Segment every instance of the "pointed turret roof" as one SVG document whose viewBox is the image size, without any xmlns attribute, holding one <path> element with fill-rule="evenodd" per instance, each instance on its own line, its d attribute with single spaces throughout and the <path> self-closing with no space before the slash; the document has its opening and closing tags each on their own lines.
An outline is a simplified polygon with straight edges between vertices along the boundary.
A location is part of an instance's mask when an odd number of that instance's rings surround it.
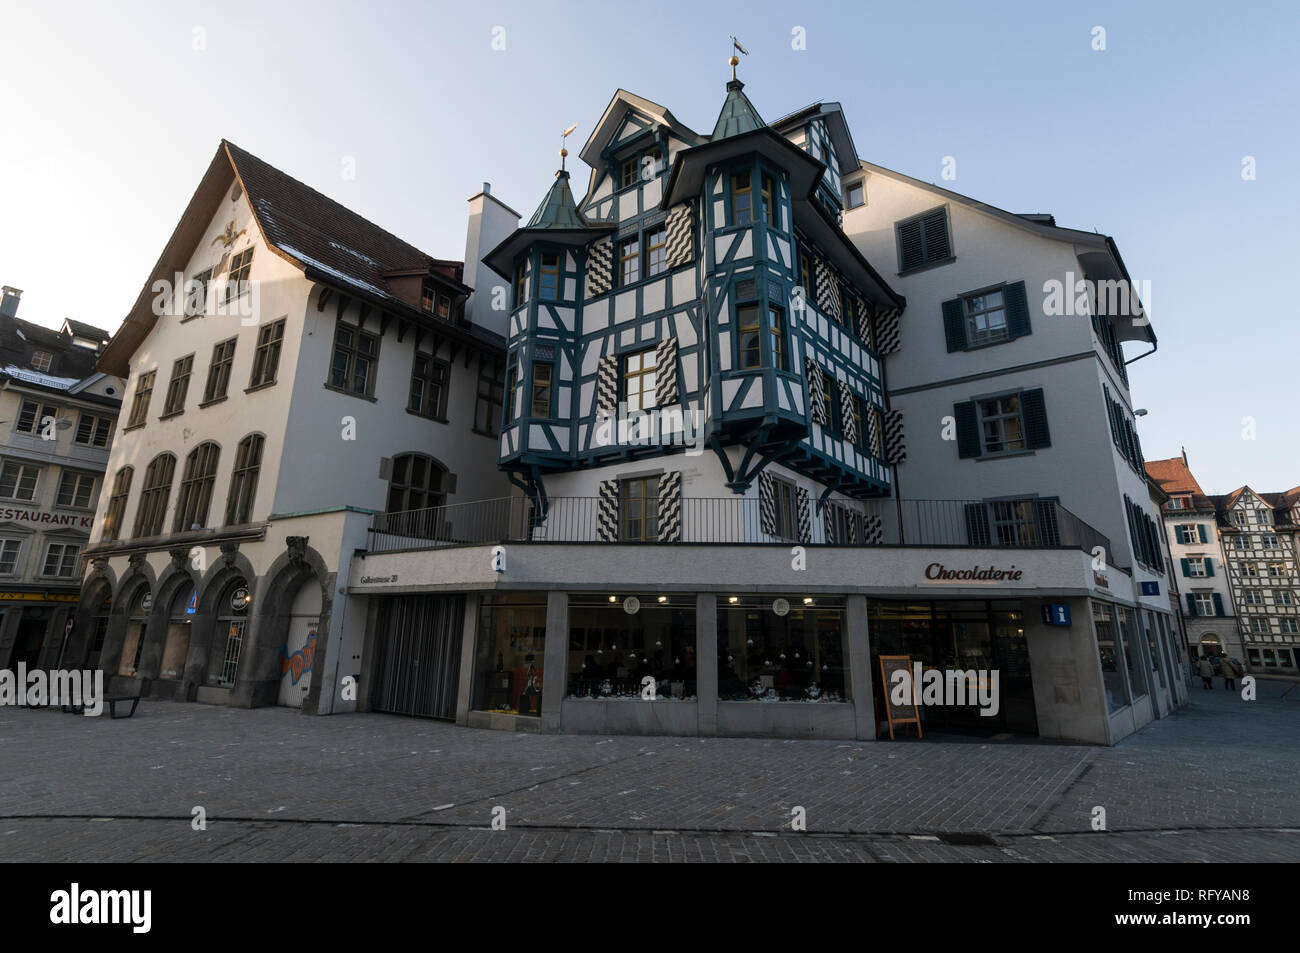
<svg viewBox="0 0 1300 953">
<path fill-rule="evenodd" d="M 556 178 L 544 199 L 526 225 L 527 228 L 562 229 L 574 229 L 587 228 L 588 224 L 578 210 L 569 185 L 569 173 L 565 170 L 561 170 L 556 173 Z"/>
<path fill-rule="evenodd" d="M 766 126 L 754 107 L 743 92 L 744 84 L 736 78 L 727 83 L 727 95 L 712 134 L 712 140 L 716 141 L 750 132 Z"/>
</svg>

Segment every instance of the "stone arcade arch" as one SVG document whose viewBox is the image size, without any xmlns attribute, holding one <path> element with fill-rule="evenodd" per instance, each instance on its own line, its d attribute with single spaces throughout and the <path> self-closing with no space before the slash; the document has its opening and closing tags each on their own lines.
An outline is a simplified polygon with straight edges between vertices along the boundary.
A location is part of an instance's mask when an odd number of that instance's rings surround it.
<svg viewBox="0 0 1300 953">
<path fill-rule="evenodd" d="M 297 691 L 304 712 L 318 712 L 322 673 L 329 670 L 327 647 L 335 573 L 330 572 L 320 555 L 307 545 L 307 537 L 288 537 L 286 552 L 277 558 L 258 584 L 252 607 L 252 623 L 241 649 L 240 670 L 232 698 L 233 703 L 255 707 L 280 704 L 282 674 Z M 296 686 L 293 678 L 294 656 L 298 651 L 298 676 Z M 305 696 L 300 687 L 308 670 L 311 676 Z M 309 650 L 306 645 L 313 627 L 318 636 Z M 291 634 L 301 644 L 290 643 Z"/>
<path fill-rule="evenodd" d="M 73 626 L 67 642 L 61 664 L 62 668 L 96 669 L 100 667 L 100 661 L 108 646 L 107 636 L 111 620 L 112 598 L 114 587 L 112 577 L 105 572 L 91 577 L 85 582 L 73 619 Z"/>
<path fill-rule="evenodd" d="M 188 700 L 222 704 L 239 704 L 234 694 L 235 685 L 221 678 L 229 634 L 230 596 L 234 589 L 245 589 L 250 599 L 255 594 L 256 572 L 247 558 L 232 546 L 222 546 L 222 555 L 208 570 L 199 585 L 184 679 L 184 697 Z M 243 612 L 244 623 L 240 628 L 237 649 L 241 650 L 247 643 L 251 622 L 252 602 Z M 237 657 L 231 667 L 236 679 L 244 672 Z"/>
</svg>

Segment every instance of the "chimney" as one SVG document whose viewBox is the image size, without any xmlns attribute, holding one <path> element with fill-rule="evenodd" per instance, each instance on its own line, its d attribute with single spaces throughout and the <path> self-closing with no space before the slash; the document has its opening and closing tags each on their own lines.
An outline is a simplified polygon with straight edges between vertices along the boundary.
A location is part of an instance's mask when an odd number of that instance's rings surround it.
<svg viewBox="0 0 1300 953">
<path fill-rule="evenodd" d="M 490 183 L 484 181 L 482 190 L 470 198 L 464 261 L 464 283 L 475 290 L 466 304 L 465 315 L 467 321 L 502 335 L 506 335 L 506 311 L 495 311 L 492 306 L 495 288 L 501 287 L 501 294 L 509 294 L 509 282 L 497 275 L 483 263 L 483 257 L 513 233 L 519 225 L 520 216 L 490 193 Z"/>
<path fill-rule="evenodd" d="M 3 296 L 0 300 L 0 317 L 9 318 L 15 318 L 22 292 L 20 289 L 5 285 L 2 289 Z"/>
<path fill-rule="evenodd" d="M 1185 467 L 1189 467 L 1185 447 L 1181 447 L 1182 459 Z"/>
</svg>

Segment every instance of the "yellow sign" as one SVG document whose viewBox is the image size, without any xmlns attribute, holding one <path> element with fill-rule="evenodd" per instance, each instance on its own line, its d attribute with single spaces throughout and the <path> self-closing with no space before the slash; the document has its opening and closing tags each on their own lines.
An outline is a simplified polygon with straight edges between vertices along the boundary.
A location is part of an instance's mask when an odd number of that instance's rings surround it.
<svg viewBox="0 0 1300 953">
<path fill-rule="evenodd" d="M 75 594 L 31 592 L 0 592 L 0 601 L 25 601 L 48 602 L 68 602 L 75 603 L 80 598 Z"/>
</svg>

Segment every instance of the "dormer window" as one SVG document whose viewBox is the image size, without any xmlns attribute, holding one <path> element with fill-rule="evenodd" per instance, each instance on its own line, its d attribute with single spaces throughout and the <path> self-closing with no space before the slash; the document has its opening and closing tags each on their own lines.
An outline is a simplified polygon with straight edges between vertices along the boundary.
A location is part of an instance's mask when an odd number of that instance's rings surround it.
<svg viewBox="0 0 1300 953">
<path fill-rule="evenodd" d="M 423 283 L 421 297 L 421 309 L 429 313 L 433 313 L 435 304 L 435 300 L 436 294 L 431 283 L 427 281 Z"/>
<path fill-rule="evenodd" d="M 35 370 L 43 373 L 49 371 L 52 361 L 52 353 L 38 350 L 33 353 L 31 361 L 32 367 Z"/>
<path fill-rule="evenodd" d="M 450 297 L 444 294 L 437 295 L 437 315 L 443 318 L 449 318 L 450 314 Z"/>
<path fill-rule="evenodd" d="M 643 179 L 647 181 L 663 171 L 663 160 L 661 151 L 658 147 L 654 147 L 623 159 L 619 165 L 619 190 L 636 185 Z"/>
</svg>

